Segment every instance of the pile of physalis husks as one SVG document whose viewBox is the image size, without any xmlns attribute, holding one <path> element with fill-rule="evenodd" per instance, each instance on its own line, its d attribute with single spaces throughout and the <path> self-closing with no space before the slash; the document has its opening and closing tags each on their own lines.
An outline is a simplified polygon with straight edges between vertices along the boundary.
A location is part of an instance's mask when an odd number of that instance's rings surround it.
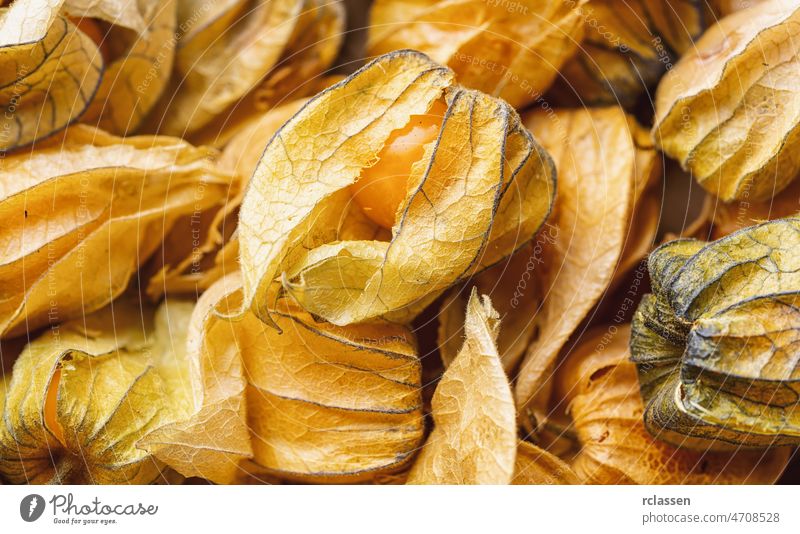
<svg viewBox="0 0 800 534">
<path fill-rule="evenodd" d="M 376 0 L 348 7 L 367 13 L 369 28 L 347 28 L 345 3 L 299 0 L 202 2 L 194 0 L 17 0 L 0 4 L 0 459 L 0 483 L 212 483 L 603 484 L 770 484 L 780 479 L 800 438 L 800 210 L 798 56 L 800 2 L 753 2 L 577 1 Z M 662 222 L 687 207 L 675 204 L 673 168 L 680 164 L 709 192 L 697 218 L 677 229 Z"/>
</svg>

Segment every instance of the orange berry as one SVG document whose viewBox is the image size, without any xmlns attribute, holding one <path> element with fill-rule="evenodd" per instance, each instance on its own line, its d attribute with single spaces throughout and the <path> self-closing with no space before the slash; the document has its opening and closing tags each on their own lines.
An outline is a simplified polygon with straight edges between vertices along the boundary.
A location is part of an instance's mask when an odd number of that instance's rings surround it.
<svg viewBox="0 0 800 534">
<path fill-rule="evenodd" d="M 390 230 L 395 223 L 396 211 L 405 198 L 409 188 L 408 181 L 413 164 L 423 158 L 425 145 L 435 140 L 438 135 L 447 107 L 442 100 L 435 102 L 426 115 L 413 116 L 405 127 L 392 133 L 378 156 L 378 162 L 371 167 L 363 169 L 357 182 L 351 186 L 352 197 L 371 221 Z"/>
</svg>

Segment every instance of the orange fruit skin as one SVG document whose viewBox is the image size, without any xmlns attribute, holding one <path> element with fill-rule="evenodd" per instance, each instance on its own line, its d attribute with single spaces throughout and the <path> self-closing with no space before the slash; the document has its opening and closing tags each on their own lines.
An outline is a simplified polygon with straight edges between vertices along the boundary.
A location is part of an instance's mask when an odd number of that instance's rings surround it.
<svg viewBox="0 0 800 534">
<path fill-rule="evenodd" d="M 412 116 L 408 124 L 403 128 L 392 133 L 378 156 L 378 160 L 373 166 L 363 169 L 359 178 L 351 187 L 351 196 L 370 220 L 384 228 L 391 229 L 395 223 L 397 209 L 405 199 L 409 186 L 408 181 L 413 164 L 422 159 L 424 152 L 424 146 L 437 138 L 447 107 L 443 101 L 437 100 L 425 115 Z"/>
</svg>

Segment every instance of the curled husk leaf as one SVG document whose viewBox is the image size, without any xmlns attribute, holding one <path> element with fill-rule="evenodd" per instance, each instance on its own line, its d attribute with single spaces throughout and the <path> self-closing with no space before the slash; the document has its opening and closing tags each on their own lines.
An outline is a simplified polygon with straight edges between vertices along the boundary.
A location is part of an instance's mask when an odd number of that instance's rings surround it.
<svg viewBox="0 0 800 534">
<path fill-rule="evenodd" d="M 800 214 L 800 180 L 795 180 L 785 189 L 771 199 L 762 201 L 751 201 L 743 199 L 728 203 L 715 202 L 710 200 L 711 205 L 708 211 L 712 220 L 712 229 L 711 234 L 714 239 L 718 239 L 748 226 L 769 220 L 773 220 Z"/>
<path fill-rule="evenodd" d="M 0 160 L 0 217 L 4 222 L 0 231 L 0 250 L 4 251 L 0 265 L 0 337 L 8 337 L 97 310 L 123 291 L 143 261 L 153 253 L 174 221 L 182 215 L 216 204 L 226 192 L 233 177 L 214 166 L 215 151 L 197 148 L 174 138 L 147 136 L 120 138 L 85 125 L 75 125 L 59 136 L 37 143 L 36 151 L 16 153 Z"/>
<path fill-rule="evenodd" d="M 629 325 L 598 328 L 588 333 L 581 344 L 568 358 L 556 377 L 559 402 L 567 405 L 580 448 L 570 463 L 583 483 L 601 484 L 772 484 L 779 478 L 792 453 L 786 447 L 767 451 L 701 452 L 677 448 L 652 437 L 645 428 L 642 419 L 643 405 L 638 390 L 636 368 L 628 359 Z"/>
<path fill-rule="evenodd" d="M 687 0 L 668 2 L 661 0 L 591 0 L 581 10 L 585 26 L 585 36 L 576 55 L 565 64 L 561 71 L 563 78 L 558 84 L 558 92 L 552 92 L 560 100 L 568 100 L 570 104 L 618 104 L 628 108 L 633 107 L 643 92 L 655 86 L 659 79 L 702 33 L 708 25 L 710 16 L 706 2 Z"/>
<path fill-rule="evenodd" d="M 500 316 L 502 325 L 497 342 L 499 355 L 506 373 L 512 376 L 528 346 L 534 338 L 536 327 L 535 316 L 541 304 L 541 298 L 536 271 L 544 261 L 543 254 L 544 244 L 553 239 L 558 229 L 546 222 L 542 229 L 533 240 L 507 259 L 471 278 L 467 284 L 453 288 L 442 303 L 437 318 L 439 322 L 438 335 L 439 352 L 445 366 L 449 366 L 459 352 L 463 344 L 468 294 L 468 287 L 474 286 L 480 293 L 489 296 Z"/>
<path fill-rule="evenodd" d="M 777 220 L 746 228 L 712 243 L 689 239 L 672 241 L 660 247 L 648 258 L 653 293 L 645 296 L 634 317 L 631 344 L 632 360 L 637 364 L 645 406 L 644 423 L 651 433 L 663 440 L 684 447 L 723 449 L 742 447 L 763 447 L 800 443 L 800 374 L 798 370 L 798 303 L 800 295 L 800 219 Z"/>
<path fill-rule="evenodd" d="M 148 0 L 141 2 L 137 0 L 130 1 L 126 0 L 66 0 L 58 3 L 63 5 L 65 11 L 70 17 L 79 18 L 89 18 L 98 19 L 110 24 L 121 26 L 141 35 L 147 33 L 148 23 L 147 11 L 144 5 Z M 172 9 L 171 2 L 167 1 L 167 8 Z"/>
<path fill-rule="evenodd" d="M 251 456 L 252 472 L 263 472 L 294 480 L 325 482 L 360 481 L 402 468 L 419 446 L 423 436 L 421 392 L 421 365 L 416 353 L 414 335 L 404 327 L 380 322 L 342 328 L 315 320 L 287 298 L 274 300 L 273 316 L 282 333 L 268 326 L 251 313 L 232 323 L 218 314 L 242 306 L 241 276 L 236 272 L 218 281 L 202 296 L 190 328 L 197 333 L 196 345 L 189 350 L 196 368 L 202 369 L 195 382 L 202 395 L 196 402 L 194 415 L 154 434 L 145 444 L 157 457 L 180 472 L 228 482 L 238 473 L 240 462 Z M 251 453 L 240 436 L 248 430 Z"/>
<path fill-rule="evenodd" d="M 723 17 L 742 10 L 752 7 L 757 4 L 763 3 L 770 0 L 715 0 L 711 2 L 714 11 L 719 14 L 719 16 Z"/>
<path fill-rule="evenodd" d="M 59 12 L 64 1 L 17 0 L 7 8 L 0 7 L 0 108 L 4 109 L 0 117 L 0 154 L 24 146 L 61 130 L 79 118 L 89 105 L 101 81 L 103 74 L 103 59 L 95 42 Z"/>
<path fill-rule="evenodd" d="M 223 147 L 234 136 L 266 112 L 295 100 L 313 95 L 344 78 L 341 74 L 324 75 L 339 56 L 340 46 L 346 34 L 344 1 L 306 0 L 297 19 L 291 21 L 294 25 L 293 33 L 278 62 L 265 78 L 255 88 L 240 99 L 223 114 L 218 115 L 204 127 L 191 135 L 190 140 L 197 144 L 209 144 L 216 147 Z"/>
<path fill-rule="evenodd" d="M 559 173 L 559 193 L 552 218 L 548 222 L 548 239 L 543 241 L 543 263 L 537 266 L 534 274 L 539 280 L 543 301 L 536 319 L 538 330 L 537 338 L 528 348 L 520 368 L 515 390 L 517 404 L 523 424 L 534 426 L 541 424 L 543 415 L 540 411 L 546 405 L 548 380 L 558 355 L 567 340 L 608 288 L 617 275 L 636 262 L 625 258 L 638 258 L 654 239 L 656 217 L 652 213 L 646 217 L 647 225 L 638 223 L 636 214 L 658 168 L 652 144 L 638 144 L 642 137 L 641 128 L 618 107 L 551 112 L 537 111 L 526 116 L 525 123 L 553 156 Z"/>
<path fill-rule="evenodd" d="M 229 140 L 219 160 L 219 166 L 234 174 L 236 178 L 226 198 L 220 203 L 198 215 L 194 213 L 177 221 L 164 240 L 162 254 L 156 255 L 155 271 L 148 283 L 147 292 L 153 299 L 165 293 L 189 294 L 202 292 L 224 275 L 238 270 L 238 239 L 235 234 L 236 220 L 246 186 L 258 163 L 264 148 L 276 131 L 304 105 L 307 99 L 299 99 L 270 110 L 253 119 Z"/>
<path fill-rule="evenodd" d="M 556 485 L 579 484 L 580 480 L 572 468 L 565 462 L 558 457 L 531 443 L 524 441 L 520 441 L 518 446 L 515 469 L 512 484 L 519 485 Z"/>
<path fill-rule="evenodd" d="M 231 275 L 222 279 L 200 297 L 188 322 L 186 349 L 190 372 L 188 378 L 193 394 L 190 407 L 185 416 L 155 430 L 139 442 L 140 446 L 184 476 L 205 478 L 216 483 L 232 483 L 246 478 L 243 461 L 253 456 L 249 431 L 247 427 L 245 394 L 246 384 L 243 364 L 235 328 L 239 326 L 220 319 L 212 313 L 215 306 L 235 290 L 236 275 Z"/>
<path fill-rule="evenodd" d="M 514 476 L 518 442 L 516 434 L 515 408 L 510 386 L 497 352 L 496 341 L 500 324 L 499 314 L 493 309 L 489 297 L 478 298 L 477 290 L 473 289 L 467 306 L 464 344 L 455 359 L 447 369 L 438 384 L 432 400 L 432 412 L 434 427 L 413 466 L 408 479 L 408 484 L 509 484 Z"/>
<path fill-rule="evenodd" d="M 163 304 L 156 312 L 124 299 L 112 306 L 80 319 L 52 328 L 27 345 L 14 365 L 12 377 L 3 394 L 3 423 L 0 427 L 0 474 L 12 483 L 117 484 L 143 484 L 162 480 L 162 464 L 136 445 L 138 441 L 158 426 L 186 415 L 193 392 L 187 379 L 188 365 L 185 351 L 186 329 L 193 305 L 187 302 L 173 301 Z"/>
<path fill-rule="evenodd" d="M 448 66 L 456 73 L 459 83 L 503 99 L 518 109 L 538 99 L 555 78 L 562 63 L 574 53 L 583 34 L 580 8 L 586 0 L 565 1 L 555 0 L 523 0 L 512 2 L 488 2 L 481 0 L 377 0 L 371 9 L 368 54 L 373 56 L 404 48 L 420 50 L 439 63 Z"/>
<path fill-rule="evenodd" d="M 478 92 L 453 86 L 453 73 L 415 51 L 399 51 L 380 57 L 345 80 L 314 97 L 278 131 L 266 149 L 245 194 L 240 214 L 238 231 L 244 280 L 244 305 L 265 321 L 271 323 L 267 293 L 274 279 L 281 278 L 284 290 L 311 313 L 339 326 L 384 317 L 407 320 L 452 285 L 497 262 L 530 240 L 548 215 L 555 190 L 555 172 L 549 156 L 520 124 L 517 114 L 505 103 Z M 336 240 L 346 214 L 354 208 L 350 187 L 369 166 L 393 132 L 405 126 L 412 116 L 422 115 L 444 95 L 448 105 L 437 139 L 424 147 L 424 156 L 413 165 L 389 240 Z"/>
<path fill-rule="evenodd" d="M 176 10 L 176 0 L 130 0 L 106 2 L 82 2 L 88 8 L 107 5 L 111 8 L 107 19 L 111 24 L 103 37 L 102 46 L 103 52 L 109 57 L 102 81 L 95 96 L 81 120 L 86 123 L 96 125 L 114 134 L 123 135 L 137 130 L 150 110 L 154 107 L 166 86 L 173 66 L 175 44 Z M 121 12 L 117 17 L 114 8 Z"/>
<path fill-rule="evenodd" d="M 471 278 L 465 286 L 474 285 L 480 293 L 490 296 L 501 317 L 503 326 L 498 337 L 498 348 L 504 368 L 509 375 L 513 377 L 521 359 L 537 335 L 537 322 L 535 318 L 542 306 L 543 292 L 537 270 L 541 271 L 545 263 L 547 250 L 554 245 L 560 232 L 559 227 L 547 221 L 534 239 L 509 258 Z M 633 209 L 623 250 L 611 283 L 613 289 L 652 249 L 658 225 L 660 206 L 660 168 L 648 133 L 629 117 L 629 124 L 635 147 L 637 175 L 634 180 Z M 466 294 L 464 286 L 453 289 L 443 302 L 437 317 L 439 321 L 438 338 L 439 352 L 446 367 L 455 357 L 463 341 L 463 329 Z"/>
<path fill-rule="evenodd" d="M 800 6 L 795 2 L 773 0 L 730 15 L 709 29 L 662 80 L 657 91 L 653 136 L 658 146 L 692 174 L 704 188 L 726 202 L 747 197 L 753 200 L 768 199 L 786 187 L 800 171 L 800 97 L 797 93 L 800 65 L 794 42 L 800 22 Z"/>
<path fill-rule="evenodd" d="M 614 273 L 610 289 L 617 287 L 636 266 L 641 264 L 656 244 L 657 233 L 661 218 L 663 206 L 662 190 L 664 180 L 662 180 L 663 160 L 657 153 L 653 142 L 646 129 L 639 125 L 633 117 L 628 116 L 629 128 L 635 149 L 635 173 L 633 189 L 632 207 L 628 222 L 628 229 L 620 259 Z"/>
<path fill-rule="evenodd" d="M 278 102 L 307 80 L 315 77 L 325 70 L 335 58 L 341 40 L 344 13 L 340 1 L 326 2 L 318 0 L 257 0 L 253 2 L 230 0 L 209 4 L 199 0 L 186 0 L 179 3 L 177 21 L 182 34 L 177 44 L 175 83 L 163 100 L 163 108 L 158 111 L 151 120 L 161 133 L 183 136 L 197 132 L 206 125 L 215 132 L 221 132 L 229 123 L 261 106 Z M 242 107 L 243 113 L 231 115 L 237 107 Z"/>
<path fill-rule="evenodd" d="M 339 74 L 332 74 L 307 80 L 299 86 L 279 94 L 277 90 L 271 90 L 261 87 L 239 101 L 229 113 L 218 117 L 198 132 L 188 137 L 193 143 L 211 146 L 221 149 L 227 149 L 232 145 L 242 144 L 249 138 L 246 146 L 240 146 L 235 152 L 256 153 L 258 157 L 277 129 L 299 110 L 309 97 L 343 80 L 346 76 Z M 243 174 L 247 179 L 251 176 L 258 161 L 257 157 L 248 172 Z M 288 85 L 295 77 L 288 77 L 281 81 Z M 264 130 L 259 130 L 259 123 Z M 290 108 L 295 110 L 289 113 Z M 289 65 L 285 69 L 290 70 Z"/>
</svg>

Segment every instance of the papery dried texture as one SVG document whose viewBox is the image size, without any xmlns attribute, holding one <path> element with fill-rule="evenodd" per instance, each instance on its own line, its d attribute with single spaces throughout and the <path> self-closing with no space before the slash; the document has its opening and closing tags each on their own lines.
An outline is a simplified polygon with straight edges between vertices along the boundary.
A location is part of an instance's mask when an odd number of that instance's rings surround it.
<svg viewBox="0 0 800 534">
<path fill-rule="evenodd" d="M 479 298 L 477 291 L 473 289 L 467 306 L 464 343 L 462 349 L 443 375 L 436 388 L 432 403 L 432 414 L 434 427 L 413 466 L 408 479 L 408 484 L 508 484 L 513 480 L 517 445 L 515 410 L 511 389 L 498 355 L 496 343 L 500 322 L 499 314 L 494 310 L 488 297 Z"/>
<path fill-rule="evenodd" d="M 762 200 L 773 196 L 788 185 L 800 171 L 800 127 L 800 97 L 797 93 L 800 70 L 796 38 L 800 33 L 800 3 L 775 0 L 730 15 L 708 30 L 697 43 L 662 80 L 657 91 L 654 139 L 664 152 L 680 162 L 705 189 L 726 201 L 745 198 Z"/>
<path fill-rule="evenodd" d="M 652 180 L 654 153 L 651 147 L 637 145 L 640 127 L 619 108 L 548 112 L 537 111 L 526 116 L 525 123 L 554 157 L 559 176 L 559 191 L 553 216 L 548 223 L 556 228 L 543 250 L 544 262 L 536 272 L 544 300 L 537 318 L 538 338 L 529 346 L 521 366 L 515 389 L 517 404 L 522 424 L 534 427 L 541 424 L 547 397 L 548 380 L 558 355 L 567 340 L 608 288 L 621 268 L 626 266 L 624 251 L 629 246 L 638 254 L 641 228 L 633 228 L 631 221 L 636 219 L 637 196 Z"/>
<path fill-rule="evenodd" d="M 591 0 L 581 11 L 586 34 L 576 55 L 565 64 L 561 71 L 564 80 L 559 80 L 553 95 L 556 100 L 572 105 L 617 104 L 631 109 L 645 91 L 654 87 L 661 77 L 714 20 L 705 1 L 685 0 L 669 2 L 658 0 Z"/>
<path fill-rule="evenodd" d="M 518 446 L 515 470 L 512 484 L 519 485 L 550 485 L 579 484 L 580 480 L 571 467 L 558 457 L 526 441 L 520 441 Z"/>
<path fill-rule="evenodd" d="M 4 111 L 0 116 L 0 153 L 24 146 L 61 130 L 81 116 L 94 96 L 103 75 L 103 59 L 94 41 L 64 16 L 58 15 L 64 0 L 16 0 L 9 8 L 0 8 L 0 106 Z"/>
<path fill-rule="evenodd" d="M 239 245 L 236 230 L 239 208 L 248 183 L 266 146 L 276 131 L 306 103 L 308 99 L 298 99 L 270 110 L 249 120 L 228 142 L 219 160 L 219 166 L 235 175 L 236 179 L 223 202 L 208 209 L 199 216 L 195 213 L 179 220 L 165 237 L 161 254 L 156 255 L 152 274 L 147 287 L 147 293 L 154 299 L 165 293 L 184 294 L 196 294 L 205 290 L 220 278 L 239 269 Z"/>
<path fill-rule="evenodd" d="M 249 123 L 226 144 L 220 161 L 221 165 L 236 172 L 247 184 L 257 167 L 265 148 L 279 129 L 299 111 L 302 107 L 306 105 L 309 99 L 301 98 L 275 107 L 264 113 L 251 118 Z"/>
<path fill-rule="evenodd" d="M 99 19 L 110 24 L 121 26 L 140 34 L 147 33 L 148 17 L 146 12 L 143 8 L 142 2 L 135 0 L 66 0 L 60 3 L 64 5 L 64 10 L 69 16 L 77 18 L 90 18 Z"/>
<path fill-rule="evenodd" d="M 343 80 L 346 76 L 337 74 L 307 79 L 303 84 L 280 95 L 275 94 L 263 88 L 255 90 L 241 101 L 227 114 L 218 118 L 198 132 L 188 137 L 191 142 L 221 149 L 228 149 L 230 145 L 247 141 L 249 145 L 245 151 L 257 151 L 259 156 L 276 130 L 295 113 L 287 113 L 291 108 L 296 112 L 309 97 L 303 95 L 313 95 Z M 255 168 L 256 160 L 245 177 L 249 178 Z M 268 134 L 258 131 L 259 124 L 267 130 Z M 262 143 L 259 147 L 251 143 Z"/>
<path fill-rule="evenodd" d="M 762 201 L 754 201 L 742 200 L 729 203 L 723 203 L 711 198 L 709 210 L 713 224 L 711 234 L 713 239 L 718 239 L 748 226 L 769 220 L 773 220 L 800 214 L 800 180 L 795 180 L 785 189 L 771 199 Z"/>
<path fill-rule="evenodd" d="M 541 304 L 541 289 L 538 283 L 537 273 L 544 261 L 544 248 L 548 243 L 552 244 L 557 234 L 557 227 L 546 223 L 531 242 L 507 259 L 471 278 L 467 284 L 452 289 L 441 305 L 437 318 L 439 322 L 438 333 L 439 352 L 445 366 L 449 366 L 461 349 L 464 341 L 464 330 L 469 286 L 473 286 L 482 294 L 489 296 L 500 315 L 502 325 L 497 342 L 500 359 L 507 374 L 511 377 L 536 333 L 536 322 L 534 318 Z"/>
<path fill-rule="evenodd" d="M 243 462 L 253 456 L 246 416 L 246 381 L 241 351 L 246 348 L 239 345 L 238 329 L 241 325 L 222 320 L 214 314 L 214 308 L 237 289 L 238 276 L 234 274 L 221 279 L 200 297 L 187 325 L 186 349 L 190 372 L 188 379 L 193 394 L 191 404 L 184 417 L 156 429 L 140 441 L 139 446 L 184 476 L 205 478 L 216 483 L 239 482 L 248 477 Z"/>
<path fill-rule="evenodd" d="M 82 118 L 82 122 L 99 126 L 105 130 L 118 135 L 124 135 L 137 130 L 147 114 L 157 102 L 168 82 L 173 64 L 175 44 L 176 12 L 176 0 L 119 0 L 112 2 L 100 2 L 111 4 L 124 12 L 124 16 L 109 19 L 111 25 L 103 37 L 102 46 L 104 53 L 109 57 L 101 84 L 86 113 Z M 140 31 L 131 31 L 130 26 L 141 27 Z M 96 2 L 81 2 L 89 7 Z"/>
<path fill-rule="evenodd" d="M 254 91 L 236 104 L 228 114 L 219 117 L 201 130 L 188 137 L 192 142 L 211 146 L 225 150 L 232 144 L 244 142 L 248 138 L 250 143 L 262 143 L 261 146 L 249 145 L 250 150 L 258 149 L 259 155 L 278 128 L 296 112 L 309 97 L 343 80 L 345 75 L 332 75 L 312 77 L 299 86 L 278 95 L 262 87 Z M 248 179 L 256 166 L 257 158 L 247 174 Z M 265 134 L 259 131 L 258 124 L 268 130 Z M 294 113 L 289 113 L 289 109 L 294 109 Z"/>
<path fill-rule="evenodd" d="M 797 305 L 800 300 L 800 219 L 788 218 L 749 227 L 711 243 L 695 240 L 677 240 L 664 245 L 650 255 L 649 268 L 653 293 L 645 296 L 634 317 L 631 344 L 632 358 L 639 368 L 642 396 L 645 402 L 644 422 L 650 432 L 664 440 L 681 446 L 722 450 L 741 446 L 756 447 L 800 443 L 800 353 L 797 349 L 800 338 L 800 318 Z"/>
<path fill-rule="evenodd" d="M 635 175 L 633 179 L 633 195 L 628 224 L 628 230 L 620 260 L 615 270 L 611 288 L 618 287 L 635 266 L 641 265 L 649 252 L 655 247 L 663 206 L 662 190 L 664 185 L 662 178 L 663 166 L 662 157 L 658 154 L 646 129 L 639 125 L 633 117 L 628 116 L 628 124 L 635 150 Z"/>
<path fill-rule="evenodd" d="M 202 409 L 190 418 L 154 435 L 154 454 L 181 472 L 195 471 L 200 476 L 226 480 L 218 470 L 237 467 L 230 460 L 246 457 L 242 448 L 229 441 L 244 428 L 249 429 L 254 468 L 286 479 L 325 482 L 359 481 L 401 468 L 419 446 L 423 435 L 423 417 L 421 409 L 421 369 L 412 334 L 403 327 L 381 323 L 342 328 L 316 321 L 287 299 L 274 300 L 273 317 L 283 333 L 271 328 L 249 313 L 234 323 L 218 316 L 241 306 L 242 295 L 240 275 L 232 274 L 216 283 L 202 297 L 203 311 L 195 314 L 195 320 L 205 317 L 196 343 L 203 346 L 197 351 L 190 351 L 206 374 L 202 386 L 208 400 L 201 402 Z M 223 395 L 208 393 L 209 387 L 217 384 Z M 229 459 L 213 460 L 211 455 L 230 455 Z M 205 426 L 207 435 L 194 431 Z M 195 457 L 208 458 L 198 463 Z M 207 424 L 213 414 L 214 424 Z M 203 441 L 213 441 L 209 447 Z"/>
<path fill-rule="evenodd" d="M 533 241 L 509 258 L 470 279 L 469 284 L 475 285 L 481 293 L 489 295 L 501 315 L 503 327 L 498 340 L 498 347 L 505 371 L 512 377 L 525 351 L 537 335 L 537 322 L 535 318 L 542 306 L 543 294 L 539 272 L 545 267 L 546 251 L 555 244 L 560 232 L 559 226 L 546 222 Z M 629 124 L 635 149 L 636 176 L 634 177 L 633 208 L 624 247 L 611 284 L 616 285 L 641 261 L 652 248 L 655 240 L 660 210 L 660 167 L 647 131 L 629 117 Z M 463 342 L 463 326 L 466 294 L 462 286 L 454 289 L 441 306 L 439 314 L 439 350 L 445 365 L 449 365 Z"/>
<path fill-rule="evenodd" d="M 265 99 L 278 102 L 296 87 L 324 71 L 334 59 L 340 43 L 344 15 L 340 2 L 323 2 L 316 0 L 257 0 L 253 2 L 230 0 L 215 3 L 210 8 L 200 0 L 181 0 L 178 9 L 178 23 L 183 32 L 177 44 L 174 94 L 165 95 L 162 108 L 155 113 L 151 122 L 160 132 L 184 136 L 191 134 L 219 119 L 213 130 L 219 132 L 226 126 L 230 114 L 240 105 L 250 111 L 254 102 L 248 99 Z M 272 93 L 265 97 L 264 91 Z"/>
<path fill-rule="evenodd" d="M 0 217 L 4 222 L 0 231 L 0 338 L 17 335 L 50 323 L 60 322 L 99 309 L 124 290 L 142 262 L 156 249 L 173 222 L 180 216 L 214 204 L 225 195 L 232 177 L 214 166 L 215 151 L 195 147 L 174 138 L 148 136 L 120 138 L 84 125 L 76 125 L 53 139 L 38 142 L 35 151 L 10 155 L 0 161 Z"/>
<path fill-rule="evenodd" d="M 758 4 L 764 3 L 769 0 L 714 0 L 709 4 L 711 4 L 715 12 L 720 18 L 731 14 L 754 6 Z"/>
<path fill-rule="evenodd" d="M 287 104 L 294 100 L 311 96 L 342 80 L 344 76 L 337 74 L 328 75 L 329 69 L 338 57 L 340 46 L 346 34 L 344 5 L 342 1 L 306 0 L 298 19 L 292 21 L 294 28 L 293 33 L 278 62 L 263 81 L 225 112 L 188 137 L 195 144 L 209 144 L 216 147 L 224 147 L 233 137 L 253 123 L 264 113 Z"/>
<path fill-rule="evenodd" d="M 559 67 L 574 53 L 583 34 L 583 21 L 579 13 L 586 0 L 563 1 L 559 0 L 516 0 L 512 2 L 488 2 L 481 0 L 377 0 L 373 5 L 370 17 L 370 31 L 367 53 L 373 56 L 404 48 L 416 49 L 427 54 L 435 61 L 453 69 L 459 83 L 505 100 L 519 109 L 538 99 L 556 77 Z"/>
<path fill-rule="evenodd" d="M 652 437 L 646 430 L 642 421 L 643 406 L 639 393 L 635 366 L 628 361 L 628 339 L 630 328 L 626 325 L 622 327 L 599 327 L 586 335 L 583 342 L 568 358 L 556 377 L 559 401 L 569 406 L 569 410 L 581 449 L 571 464 L 583 483 L 603 484 L 772 484 L 779 478 L 792 452 L 785 447 L 766 451 L 700 452 L 676 448 Z"/>
<path fill-rule="evenodd" d="M 160 479 L 163 465 L 137 446 L 138 440 L 160 425 L 186 414 L 193 393 L 187 379 L 188 363 L 185 352 L 186 328 L 193 304 L 179 301 L 164 303 L 156 313 L 131 301 L 118 301 L 111 307 L 47 331 L 28 345 L 14 365 L 12 379 L 5 393 L 3 423 L 0 427 L 0 474 L 13 483 L 61 483 L 138 484 L 155 482 Z"/>
<path fill-rule="evenodd" d="M 549 157 L 522 126 L 513 110 L 504 102 L 452 85 L 452 72 L 415 51 L 400 51 L 380 57 L 347 79 L 314 98 L 282 127 L 267 147 L 243 200 L 239 231 L 246 306 L 264 320 L 270 322 L 266 293 L 272 281 L 281 276 L 285 290 L 312 314 L 340 326 L 383 316 L 406 320 L 445 289 L 481 269 L 494 264 L 531 239 L 548 214 L 554 194 L 555 172 Z M 424 155 L 412 165 L 404 190 L 405 199 L 398 205 L 390 241 L 356 240 L 335 241 L 335 235 L 353 204 L 350 187 L 365 169 L 375 166 L 376 155 L 394 132 L 405 126 L 413 116 L 421 116 L 445 94 L 449 105 L 437 138 L 424 146 Z"/>
</svg>

